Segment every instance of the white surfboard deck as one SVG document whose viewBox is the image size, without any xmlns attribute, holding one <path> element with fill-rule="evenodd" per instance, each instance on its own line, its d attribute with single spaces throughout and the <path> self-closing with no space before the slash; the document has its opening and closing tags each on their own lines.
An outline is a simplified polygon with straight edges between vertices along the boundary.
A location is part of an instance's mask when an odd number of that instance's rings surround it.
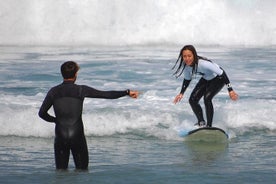
<svg viewBox="0 0 276 184">
<path fill-rule="evenodd" d="M 228 141 L 228 137 L 227 133 L 223 130 L 219 128 L 215 127 L 201 127 L 203 128 L 198 128 L 194 130 L 188 132 L 186 136 L 185 137 L 185 141 L 193 141 L 210 142 L 222 142 L 220 143 L 226 142 Z"/>
</svg>

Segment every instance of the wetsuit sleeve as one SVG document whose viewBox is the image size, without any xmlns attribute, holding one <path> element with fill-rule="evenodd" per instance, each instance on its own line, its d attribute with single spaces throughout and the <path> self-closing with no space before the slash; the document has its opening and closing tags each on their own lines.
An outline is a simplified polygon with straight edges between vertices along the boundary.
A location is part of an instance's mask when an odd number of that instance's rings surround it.
<svg viewBox="0 0 276 184">
<path fill-rule="evenodd" d="M 219 76 L 223 78 L 224 82 L 226 85 L 229 92 L 233 90 L 232 85 L 231 87 L 230 81 L 225 71 L 223 69 L 223 73 Z"/>
<path fill-rule="evenodd" d="M 116 99 L 124 96 L 129 95 L 129 90 L 119 91 L 104 91 L 98 90 L 94 88 L 87 86 L 83 85 L 82 88 L 82 93 L 84 97 L 97 98 L 114 99 Z"/>
<path fill-rule="evenodd" d="M 56 120 L 56 118 L 52 116 L 48 113 L 48 111 L 51 107 L 53 103 L 51 98 L 49 94 L 50 93 L 48 93 L 43 102 L 41 106 L 38 115 L 39 113 L 39 117 L 40 117 L 44 120 L 48 122 L 55 122 Z"/>
<path fill-rule="evenodd" d="M 179 93 L 183 94 L 184 94 L 184 93 L 189 85 L 191 80 L 184 79 L 183 82 L 181 90 L 181 92 Z"/>
</svg>

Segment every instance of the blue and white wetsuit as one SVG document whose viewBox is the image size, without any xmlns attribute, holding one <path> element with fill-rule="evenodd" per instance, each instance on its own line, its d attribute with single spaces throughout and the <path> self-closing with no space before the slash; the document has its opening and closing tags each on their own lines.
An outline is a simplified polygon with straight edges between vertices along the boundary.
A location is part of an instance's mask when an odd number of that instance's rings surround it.
<svg viewBox="0 0 276 184">
<path fill-rule="evenodd" d="M 212 101 L 213 97 L 222 89 L 224 85 L 227 85 L 229 91 L 233 90 L 231 86 L 230 82 L 224 70 L 215 63 L 201 59 L 198 61 L 198 65 L 195 72 L 197 74 L 202 75 L 202 76 L 190 95 L 189 102 L 199 122 L 205 121 L 203 115 L 202 109 L 198 101 L 204 96 L 204 102 L 206 110 L 207 126 L 211 127 L 212 125 L 214 111 Z M 193 72 L 193 67 L 186 65 L 184 69 L 184 78 L 180 94 L 181 93 L 183 94 L 189 85 L 190 81 L 192 80 Z"/>
</svg>

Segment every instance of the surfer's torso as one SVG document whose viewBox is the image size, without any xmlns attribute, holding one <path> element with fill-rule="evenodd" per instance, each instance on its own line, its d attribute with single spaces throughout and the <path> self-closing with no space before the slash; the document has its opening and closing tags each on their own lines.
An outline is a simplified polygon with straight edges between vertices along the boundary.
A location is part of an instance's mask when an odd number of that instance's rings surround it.
<svg viewBox="0 0 276 184">
<path fill-rule="evenodd" d="M 71 81 L 66 81 L 59 85 L 52 88 L 48 93 L 41 107 L 39 114 L 44 120 L 51 122 L 55 122 L 56 126 L 55 132 L 56 134 L 56 138 L 58 138 L 70 140 L 83 135 L 83 124 L 82 120 L 83 102 L 85 97 L 98 98 L 105 98 L 112 99 L 121 97 L 127 95 L 126 91 L 100 91 L 90 87 L 83 85 L 78 85 Z M 53 105 L 55 117 L 52 116 L 47 113 L 48 109 Z"/>
<path fill-rule="evenodd" d="M 217 64 L 209 61 L 203 60 L 199 60 L 196 72 L 196 74 L 202 75 L 202 79 L 203 78 L 206 80 L 211 80 L 218 76 L 222 75 L 223 71 Z M 184 78 L 187 80 L 191 80 L 192 78 L 193 72 L 192 74 L 193 67 L 191 66 L 186 65 L 184 71 Z"/>
</svg>

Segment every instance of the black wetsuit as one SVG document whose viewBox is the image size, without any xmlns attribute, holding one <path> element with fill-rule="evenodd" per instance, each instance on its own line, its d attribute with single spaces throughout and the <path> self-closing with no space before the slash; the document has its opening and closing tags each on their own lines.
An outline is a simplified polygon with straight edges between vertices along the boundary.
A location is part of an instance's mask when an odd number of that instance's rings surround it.
<svg viewBox="0 0 276 184">
<path fill-rule="evenodd" d="M 67 169 L 71 150 L 73 157 L 75 163 L 76 169 L 87 169 L 89 160 L 88 155 L 88 150 L 83 128 L 82 116 L 83 102 L 85 97 L 96 98 L 116 99 L 117 98 L 128 95 L 128 90 L 124 91 L 100 91 L 90 87 L 83 85 L 77 85 L 72 81 L 68 81 L 61 84 L 52 88 L 48 93 L 44 100 L 42 105 L 39 111 L 39 116 L 46 121 L 55 123 L 55 145 L 54 143 L 56 168 L 59 169 Z M 48 110 L 53 106 L 55 114 L 55 117 L 48 114 Z"/>
<path fill-rule="evenodd" d="M 224 85 L 227 85 L 228 91 L 232 91 L 233 90 L 230 83 L 229 79 L 224 70 L 215 63 L 209 61 L 203 60 L 199 60 L 197 69 L 196 73 L 203 77 L 200 79 L 190 95 L 189 102 L 193 111 L 197 117 L 198 123 L 204 121 L 202 109 L 199 103 L 200 99 L 204 96 L 204 101 L 206 112 L 207 122 L 207 126 L 211 127 L 212 125 L 214 111 L 212 101 L 213 97 L 222 89 Z M 184 69 L 184 78 L 180 94 L 181 93 L 183 94 L 189 85 L 190 81 L 192 80 L 193 70 L 192 66 L 186 66 Z"/>
</svg>

